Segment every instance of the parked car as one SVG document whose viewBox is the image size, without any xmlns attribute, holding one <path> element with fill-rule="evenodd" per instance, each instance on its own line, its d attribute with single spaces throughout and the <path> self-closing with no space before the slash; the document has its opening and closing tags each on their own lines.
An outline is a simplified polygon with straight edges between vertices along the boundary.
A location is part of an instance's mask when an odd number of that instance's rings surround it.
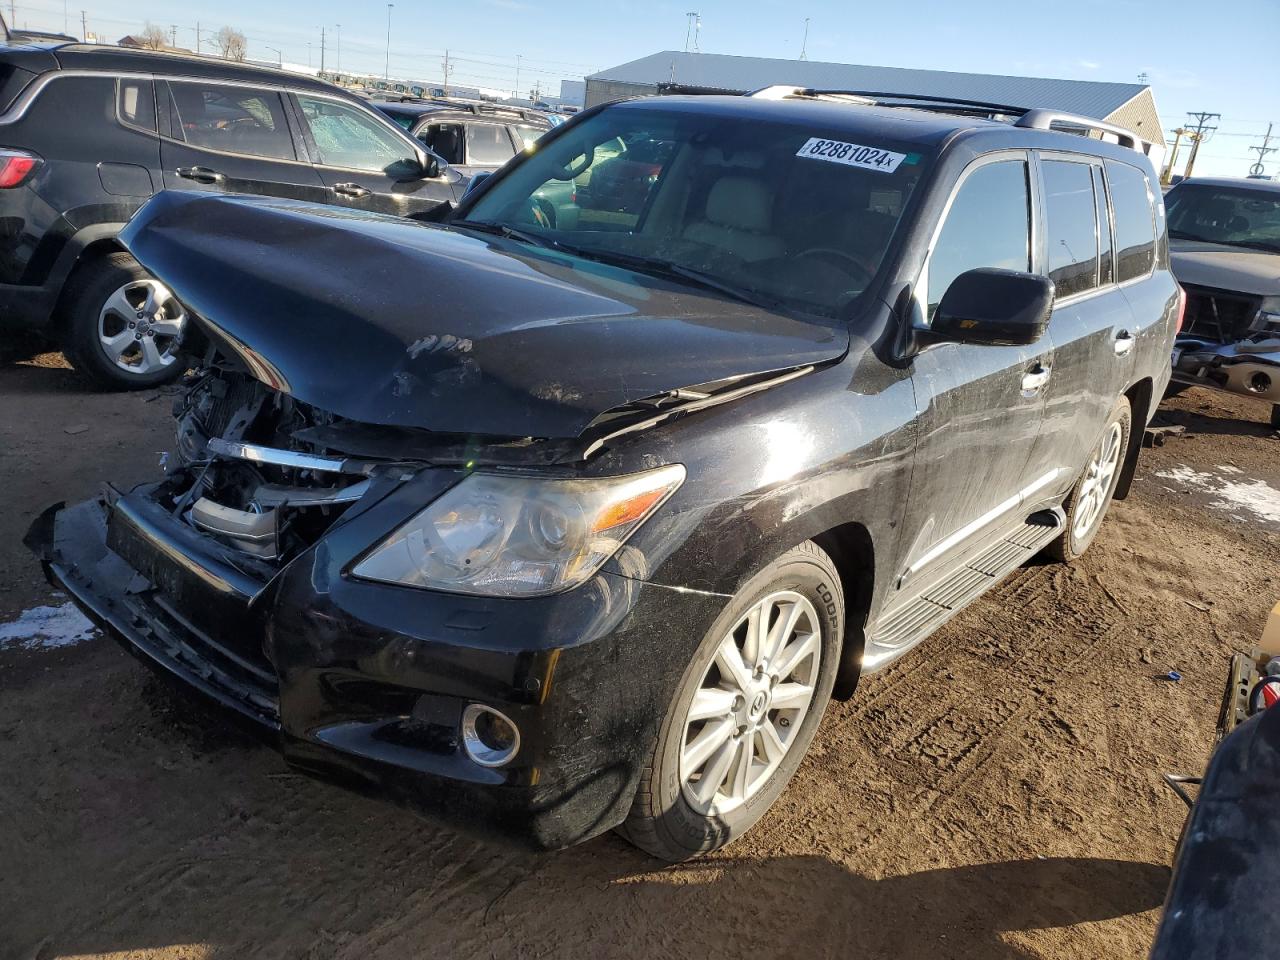
<svg viewBox="0 0 1280 960">
<path fill-rule="evenodd" d="M 55 332 L 75 368 L 108 387 L 148 387 L 177 376 L 187 312 L 166 286 L 147 275 L 116 239 L 127 221 L 148 197 L 164 189 L 246 193 L 334 204 L 350 209 L 405 214 L 424 213 L 459 195 L 459 176 L 382 116 L 335 86 L 307 77 L 206 58 L 58 42 L 0 44 L 0 321 Z"/>
<path fill-rule="evenodd" d="M 370 105 L 382 112 L 468 178 L 479 172 L 491 172 L 534 143 L 553 126 L 547 114 L 535 110 L 497 105 L 483 101 L 421 100 L 406 98 L 400 101 L 371 101 Z"/>
<path fill-rule="evenodd" d="M 1070 561 L 1089 548 L 1113 498 L 1126 496 L 1153 401 L 1165 389 L 1181 298 L 1168 266 L 1163 209 L 1150 161 L 1136 149 L 1049 129 L 1097 122 L 1032 110 L 1012 124 L 947 113 L 796 91 L 759 96 L 643 98 L 584 111 L 476 187 L 443 224 L 413 223 L 280 200 L 167 193 L 152 199 L 124 232 L 124 245 L 190 307 L 218 354 L 191 382 L 178 411 L 178 454 L 163 480 L 44 513 L 28 536 L 54 581 L 138 656 L 263 728 L 293 765 L 542 848 L 562 847 L 615 827 L 652 854 L 675 861 L 724 845 L 751 827 L 793 778 L 831 696 L 850 697 L 861 675 L 885 668 L 1040 550 Z M 537 192 L 580 175 L 643 132 L 663 167 L 623 209 L 581 210 L 567 228 Z"/>
<path fill-rule="evenodd" d="M 1166 194 L 1172 267 L 1188 298 L 1185 324 L 1176 342 L 1173 361 L 1176 385 L 1204 385 L 1272 402 L 1271 424 L 1280 428 L 1280 183 L 1255 179 L 1194 179 L 1178 184 Z"/>
</svg>

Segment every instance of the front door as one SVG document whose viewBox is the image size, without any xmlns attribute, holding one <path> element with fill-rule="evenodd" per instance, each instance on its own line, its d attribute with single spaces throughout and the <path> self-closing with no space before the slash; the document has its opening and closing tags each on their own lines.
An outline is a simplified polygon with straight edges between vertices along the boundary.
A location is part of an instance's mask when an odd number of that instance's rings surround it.
<svg viewBox="0 0 1280 960">
<path fill-rule="evenodd" d="M 288 119 L 282 94 L 270 88 L 202 81 L 172 80 L 157 83 L 157 99 L 161 106 L 161 157 L 165 188 L 251 194 L 325 203 L 329 196 L 317 172 L 298 151 L 298 141 Z"/>
<path fill-rule="evenodd" d="M 909 547 L 899 586 L 927 580 L 951 558 L 1015 517 L 1021 504 L 1053 478 L 1028 475 L 1029 458 L 1039 432 L 1043 411 L 1043 390 L 1054 360 L 1049 340 L 1029 346 L 997 346 L 943 343 L 928 347 L 914 357 L 912 375 L 918 411 L 919 437 L 904 535 Z M 952 280 L 969 270 L 988 266 L 1027 271 L 1032 267 L 1031 196 L 1028 160 L 1018 151 L 982 158 L 965 170 L 931 248 L 919 285 L 919 306 L 929 320 Z"/>
<path fill-rule="evenodd" d="M 455 198 L 455 184 L 460 178 L 451 168 L 442 165 L 441 176 L 424 179 L 417 170 L 418 158 L 412 140 L 367 109 L 335 99 L 300 92 L 293 96 L 303 126 L 307 148 L 315 160 L 317 170 L 330 193 L 330 202 L 349 207 L 403 216 L 425 212 Z"/>
</svg>

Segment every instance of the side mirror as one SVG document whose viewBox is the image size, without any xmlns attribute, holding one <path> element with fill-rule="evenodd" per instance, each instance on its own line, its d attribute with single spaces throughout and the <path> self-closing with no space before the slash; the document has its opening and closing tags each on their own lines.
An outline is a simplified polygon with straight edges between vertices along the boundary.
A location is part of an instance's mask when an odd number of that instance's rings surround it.
<svg viewBox="0 0 1280 960">
<path fill-rule="evenodd" d="M 471 193 L 485 180 L 493 174 L 487 172 L 478 172 L 472 176 L 465 189 L 463 195 L 464 198 Z"/>
<path fill-rule="evenodd" d="M 425 153 L 425 162 L 422 163 L 422 176 L 426 179 L 435 179 L 440 177 L 442 172 L 442 167 L 440 159 L 435 155 L 429 151 Z"/>
<path fill-rule="evenodd" d="M 995 268 L 978 268 L 959 275 L 946 290 L 929 327 L 930 339 L 989 345 L 1028 345 L 1037 342 L 1044 334 L 1048 325 L 1055 293 L 1054 283 L 1045 277 L 1029 273 Z"/>
</svg>

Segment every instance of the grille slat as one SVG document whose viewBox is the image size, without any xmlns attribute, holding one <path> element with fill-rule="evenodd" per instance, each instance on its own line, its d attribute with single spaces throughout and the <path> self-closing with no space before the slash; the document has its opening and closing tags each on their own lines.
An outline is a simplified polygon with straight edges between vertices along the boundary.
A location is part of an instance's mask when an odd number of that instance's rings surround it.
<svg viewBox="0 0 1280 960">
<path fill-rule="evenodd" d="M 1246 337 L 1261 305 L 1260 299 L 1225 290 L 1184 284 L 1187 295 L 1187 305 L 1182 334 L 1205 338 L 1220 342 L 1235 342 Z"/>
</svg>

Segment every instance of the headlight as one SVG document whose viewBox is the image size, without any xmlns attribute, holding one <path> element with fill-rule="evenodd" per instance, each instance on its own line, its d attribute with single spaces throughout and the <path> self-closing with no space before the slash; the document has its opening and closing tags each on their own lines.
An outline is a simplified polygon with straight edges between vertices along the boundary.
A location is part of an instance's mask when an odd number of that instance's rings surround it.
<svg viewBox="0 0 1280 960">
<path fill-rule="evenodd" d="M 578 585 L 594 574 L 630 536 L 685 480 L 684 466 L 673 464 L 639 474 L 592 480 L 557 479 L 472 473 L 415 516 L 355 565 L 351 572 L 360 578 L 458 593 L 510 597 L 526 597 L 551 593 Z"/>
</svg>

